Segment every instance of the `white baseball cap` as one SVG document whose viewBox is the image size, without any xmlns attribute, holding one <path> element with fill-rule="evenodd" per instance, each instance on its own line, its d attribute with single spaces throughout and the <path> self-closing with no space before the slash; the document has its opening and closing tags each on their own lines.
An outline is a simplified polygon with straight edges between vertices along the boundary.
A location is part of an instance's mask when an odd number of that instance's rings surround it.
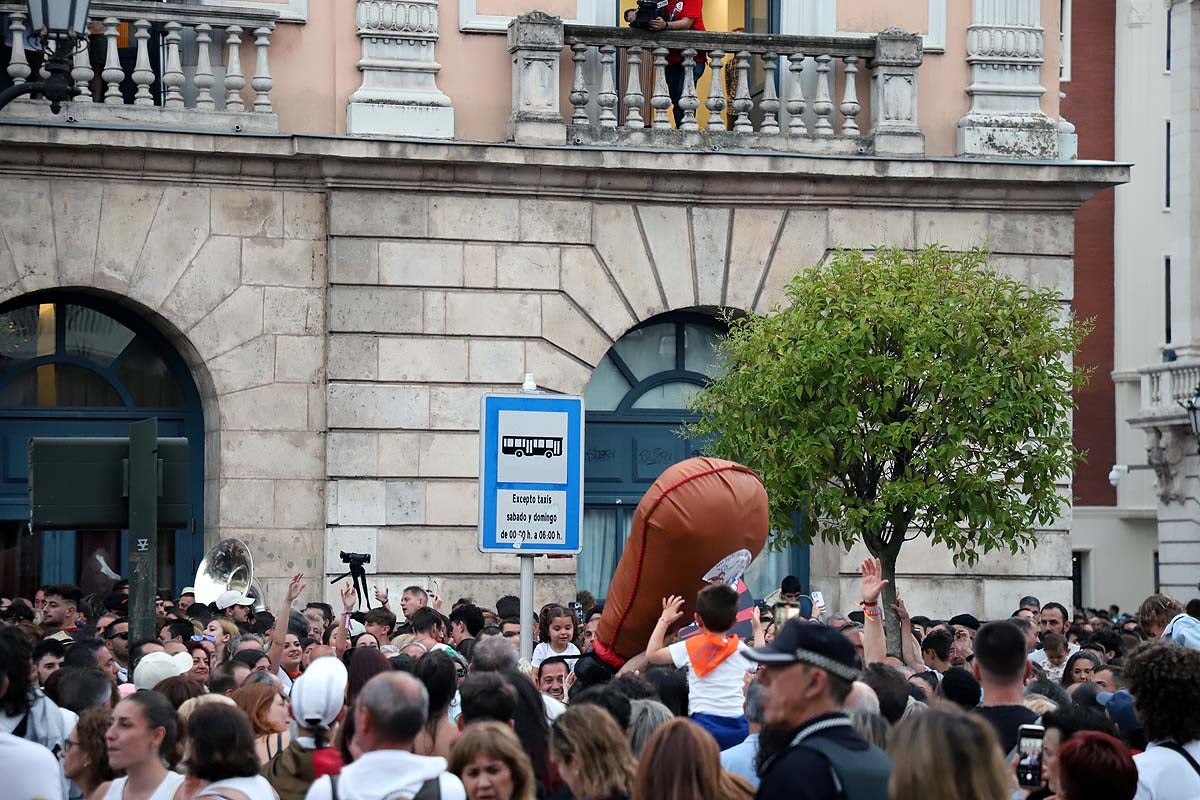
<svg viewBox="0 0 1200 800">
<path fill-rule="evenodd" d="M 341 660 L 332 655 L 316 658 L 295 682 L 289 695 L 293 715 L 301 726 L 311 729 L 327 729 L 343 708 L 348 678 L 347 670 Z"/>
<path fill-rule="evenodd" d="M 232 606 L 253 606 L 255 602 L 254 598 L 244 595 L 240 591 L 228 590 L 220 594 L 216 601 L 216 605 L 219 610 L 225 610 Z"/>
<path fill-rule="evenodd" d="M 133 675 L 133 683 L 139 689 L 152 689 L 163 680 L 183 674 L 189 671 L 193 665 L 191 655 L 185 652 L 170 655 L 164 652 L 153 652 L 142 657 L 138 662 Z"/>
</svg>

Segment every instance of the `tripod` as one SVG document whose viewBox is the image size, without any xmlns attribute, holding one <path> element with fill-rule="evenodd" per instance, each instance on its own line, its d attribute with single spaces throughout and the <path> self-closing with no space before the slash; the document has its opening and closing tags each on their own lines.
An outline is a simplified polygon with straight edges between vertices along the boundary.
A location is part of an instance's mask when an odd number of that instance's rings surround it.
<svg viewBox="0 0 1200 800">
<path fill-rule="evenodd" d="M 360 603 L 365 609 L 370 609 L 369 594 L 367 588 L 366 575 L 363 561 L 356 558 L 351 558 L 347 561 L 350 571 L 335 577 L 330 580 L 331 585 L 335 585 L 343 579 L 350 577 L 353 584 Z"/>
</svg>

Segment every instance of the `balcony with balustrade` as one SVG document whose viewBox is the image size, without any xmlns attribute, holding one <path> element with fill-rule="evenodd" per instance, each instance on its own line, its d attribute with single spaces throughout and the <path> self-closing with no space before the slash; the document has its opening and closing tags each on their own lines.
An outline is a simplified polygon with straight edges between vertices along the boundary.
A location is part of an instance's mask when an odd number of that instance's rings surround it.
<svg viewBox="0 0 1200 800">
<path fill-rule="evenodd" d="M 980 17 L 971 30 L 1022 31 L 1030 43 L 1019 57 L 995 50 L 988 37 L 967 38 L 970 85 L 940 44 L 927 59 L 923 36 L 896 28 L 815 36 L 641 29 L 573 23 L 536 11 L 511 18 L 505 39 L 512 79 L 507 87 L 498 67 L 506 49 L 499 36 L 469 35 L 469 28 L 439 30 L 439 0 L 360 0 L 338 4 L 318 24 L 286 16 L 262 3 L 92 0 L 88 41 L 72 54 L 71 78 L 79 93 L 56 117 L 43 97 L 21 98 L 0 111 L 0 121 L 230 133 L 434 139 L 551 147 L 900 158 L 955 155 L 955 133 L 960 139 L 957 155 L 1045 161 L 1070 158 L 1072 130 L 1041 97 L 1057 93 L 1052 73 L 1039 68 L 1043 56 L 1041 19 L 1032 11 L 1017 19 Z M 42 46 L 28 29 L 24 2 L 0 0 L 4 78 L 17 85 L 44 75 Z M 669 65 L 680 61 L 705 67 L 699 80 L 686 68 L 677 103 L 668 88 Z M 360 44 L 356 52 L 343 46 L 352 29 Z M 1030 85 L 1005 84 L 1019 73 Z M 511 103 L 494 101 L 511 90 Z"/>
<path fill-rule="evenodd" d="M 547 144 L 600 145 L 701 150 L 744 150 L 825 154 L 923 156 L 924 141 L 918 121 L 916 83 L 923 56 L 921 37 L 893 28 L 872 36 L 818 37 L 707 32 L 651 32 L 628 28 L 564 25 L 557 19 L 535 13 L 519 17 L 509 28 L 509 50 L 513 57 L 513 112 L 509 131 L 514 141 Z M 683 87 L 674 121 L 666 76 L 669 60 L 705 65 L 707 90 L 701 93 L 690 69 L 683 69 Z M 559 60 L 554 57 L 559 46 L 571 52 L 569 106 L 562 107 L 558 97 Z"/>
<path fill-rule="evenodd" d="M 57 121 L 87 124 L 172 127 L 181 129 L 255 133 L 268 133 L 280 130 L 271 100 L 272 80 L 268 55 L 278 12 L 253 9 L 214 7 L 165 2 L 150 3 L 133 0 L 97 0 L 90 5 L 88 42 L 79 46 L 72 57 L 71 77 L 79 95 L 65 106 Z M 7 19 L 8 62 L 5 71 L 13 85 L 35 79 L 45 58 L 41 45 L 27 28 L 26 3 L 0 2 L 0 20 Z M 14 101 L 0 115 L 4 120 L 56 120 L 46 101 L 36 97 Z M 243 64 L 253 65 L 249 77 Z"/>
</svg>

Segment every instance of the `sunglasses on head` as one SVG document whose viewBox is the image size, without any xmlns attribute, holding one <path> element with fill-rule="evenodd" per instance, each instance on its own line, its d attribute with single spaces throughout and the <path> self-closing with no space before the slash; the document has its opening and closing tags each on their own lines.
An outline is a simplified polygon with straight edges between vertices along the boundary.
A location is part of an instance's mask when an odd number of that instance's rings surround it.
<svg viewBox="0 0 1200 800">
<path fill-rule="evenodd" d="M 215 642 L 215 636 L 207 634 L 196 634 L 191 637 L 191 641 L 198 642 L 202 641 Z"/>
</svg>

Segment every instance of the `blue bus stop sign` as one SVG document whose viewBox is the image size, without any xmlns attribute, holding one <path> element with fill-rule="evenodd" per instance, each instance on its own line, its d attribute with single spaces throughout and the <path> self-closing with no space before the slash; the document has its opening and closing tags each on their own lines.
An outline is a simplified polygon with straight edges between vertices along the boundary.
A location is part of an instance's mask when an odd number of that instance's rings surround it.
<svg viewBox="0 0 1200 800">
<path fill-rule="evenodd" d="M 518 554 L 577 554 L 582 550 L 584 410 L 582 397 L 544 394 L 488 394 L 481 399 L 479 551 Z"/>
</svg>

